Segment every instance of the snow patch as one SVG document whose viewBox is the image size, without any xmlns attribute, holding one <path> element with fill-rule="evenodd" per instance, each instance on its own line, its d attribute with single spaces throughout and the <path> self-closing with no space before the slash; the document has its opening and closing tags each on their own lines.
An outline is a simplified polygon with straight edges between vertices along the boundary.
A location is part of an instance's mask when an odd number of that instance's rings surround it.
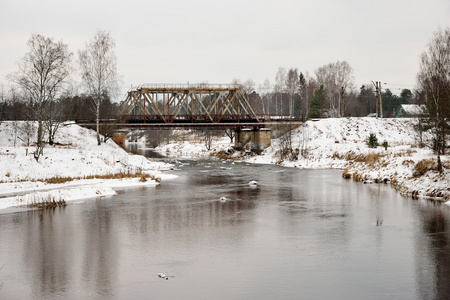
<svg viewBox="0 0 450 300">
<path fill-rule="evenodd" d="M 117 189 L 136 186 L 149 186 L 159 184 L 154 179 L 146 182 L 139 182 L 139 178 L 107 179 L 96 179 L 96 176 L 102 176 L 116 174 L 138 173 L 147 174 L 154 178 L 159 178 L 163 180 L 174 178 L 174 175 L 165 174 L 164 172 L 174 166 L 166 163 L 154 161 L 140 155 L 130 154 L 110 140 L 98 146 L 95 132 L 71 123 L 66 124 L 59 129 L 55 137 L 55 146 L 46 145 L 43 156 L 37 162 L 33 157 L 32 152 L 36 149 L 30 145 L 34 142 L 37 123 L 20 121 L 3 121 L 0 125 L 0 184 L 0 209 L 15 206 L 26 205 L 33 201 L 44 201 L 41 199 L 62 199 L 69 201 L 113 195 Z M 46 184 L 45 180 L 67 178 L 74 179 L 87 177 L 94 179 L 74 180 L 59 184 Z M 27 139 L 27 132 L 30 132 L 30 144 L 26 143 Z"/>
</svg>

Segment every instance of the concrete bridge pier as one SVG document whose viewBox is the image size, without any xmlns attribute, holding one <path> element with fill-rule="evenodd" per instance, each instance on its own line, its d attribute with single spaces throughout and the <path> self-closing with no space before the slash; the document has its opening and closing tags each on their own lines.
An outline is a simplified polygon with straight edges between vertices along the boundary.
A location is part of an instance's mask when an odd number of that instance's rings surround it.
<svg viewBox="0 0 450 300">
<path fill-rule="evenodd" d="M 271 128 L 254 128 L 252 129 L 248 128 L 240 129 L 240 128 L 235 130 L 235 149 L 243 149 L 256 151 L 258 153 L 271 145 Z"/>
<path fill-rule="evenodd" d="M 125 144 L 126 132 L 125 130 L 115 130 L 113 133 L 113 140 L 115 143 L 123 148 L 125 148 Z"/>
</svg>

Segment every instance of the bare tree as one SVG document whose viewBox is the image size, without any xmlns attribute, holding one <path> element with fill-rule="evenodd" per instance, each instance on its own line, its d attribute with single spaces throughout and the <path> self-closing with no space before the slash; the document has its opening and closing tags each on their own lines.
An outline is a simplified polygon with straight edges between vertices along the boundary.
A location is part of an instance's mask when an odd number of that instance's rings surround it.
<svg viewBox="0 0 450 300">
<path fill-rule="evenodd" d="M 70 62 L 71 64 L 72 54 L 68 49 L 67 45 L 63 44 L 62 41 L 56 42 L 51 38 L 47 38 L 41 35 L 33 34 L 27 44 L 30 50 L 19 63 L 19 71 L 8 76 L 9 79 L 23 88 L 31 99 L 34 116 L 38 123 L 36 150 L 33 157 L 38 161 L 43 152 L 44 143 L 43 138 L 44 131 L 43 126 L 45 118 L 45 108 L 47 104 L 57 98 L 59 94 L 63 91 L 65 82 L 71 71 Z"/>
<path fill-rule="evenodd" d="M 249 79 L 243 83 L 242 86 L 243 90 L 246 95 L 249 95 L 254 92 L 255 88 L 255 84 L 253 80 L 251 79 Z"/>
<path fill-rule="evenodd" d="M 298 82 L 298 91 L 300 102 L 299 106 L 300 106 L 299 118 L 300 116 L 301 118 L 301 120 L 304 121 L 305 111 L 305 107 L 304 109 L 305 102 L 307 95 L 307 82 L 305 77 L 303 73 L 301 72 L 300 71 Z"/>
<path fill-rule="evenodd" d="M 315 70 L 315 74 L 319 85 L 323 85 L 326 95 L 325 99 L 326 98 L 329 102 L 329 109 L 328 114 L 333 113 L 334 103 L 334 90 L 336 89 L 335 82 L 334 66 L 333 62 L 328 64 L 320 67 Z M 326 105 L 322 103 L 322 108 Z"/>
<path fill-rule="evenodd" d="M 208 129 L 205 129 L 203 133 L 204 133 L 203 139 L 204 139 L 205 146 L 208 151 L 212 148 L 211 147 L 213 140 L 213 132 L 212 130 L 207 128 Z"/>
<path fill-rule="evenodd" d="M 235 132 L 234 130 L 230 128 L 225 128 L 227 129 L 224 129 L 225 134 L 230 138 L 230 143 L 232 143 L 235 136 Z"/>
<path fill-rule="evenodd" d="M 46 116 L 44 124 L 48 135 L 48 142 L 49 146 L 54 144 L 54 139 L 57 131 L 64 120 L 62 114 L 62 105 L 61 100 L 56 100 L 58 101 L 53 101 L 47 104 L 46 107 L 45 112 Z"/>
<path fill-rule="evenodd" d="M 308 116 L 309 114 L 310 107 L 310 103 L 314 97 L 315 92 L 319 87 L 319 85 L 317 81 L 312 76 L 311 77 L 307 71 L 305 74 L 301 73 L 302 76 L 303 74 L 303 78 L 300 78 L 300 85 L 299 89 L 300 89 L 299 93 L 301 98 L 301 108 L 302 120 Z"/>
<path fill-rule="evenodd" d="M 97 141 L 99 146 L 101 143 L 99 126 L 100 116 L 100 108 L 103 98 L 109 97 L 118 90 L 119 82 L 119 78 L 117 72 L 117 59 L 114 51 L 115 47 L 115 42 L 109 34 L 103 31 L 99 30 L 91 41 L 87 43 L 85 49 L 78 52 L 82 80 L 88 93 L 92 97 L 96 118 Z"/>
<path fill-rule="evenodd" d="M 344 61 L 338 61 L 336 64 L 336 85 L 338 94 L 339 103 L 338 101 L 339 115 L 340 117 L 344 117 L 344 94 L 347 89 L 352 90 L 354 86 L 354 82 L 353 69 L 348 62 Z"/>
<path fill-rule="evenodd" d="M 1 86 L 0 97 L 0 125 L 3 120 L 4 120 L 5 116 L 6 106 L 7 106 L 6 101 L 7 98 L 5 93 L 4 91 L 4 87 L 2 82 Z"/>
<path fill-rule="evenodd" d="M 289 68 L 286 78 L 286 87 L 289 97 L 289 116 L 292 117 L 294 113 L 294 104 L 295 94 L 298 93 L 299 85 L 299 76 L 297 68 L 291 68 L 290 70 Z"/>
<path fill-rule="evenodd" d="M 305 156 L 307 154 L 308 146 L 309 138 L 310 140 L 309 133 L 309 129 L 308 124 L 306 124 L 301 127 L 301 133 L 299 136 L 299 146 L 300 150 L 299 151 L 301 156 Z"/>
<path fill-rule="evenodd" d="M 231 82 L 231 86 L 232 85 L 242 88 L 243 86 L 243 85 L 242 81 L 238 78 L 233 78 Z"/>
<path fill-rule="evenodd" d="M 260 84 L 259 88 L 261 96 L 261 100 L 263 112 L 264 115 L 270 115 L 270 109 L 271 89 L 271 85 L 269 80 L 267 78 L 261 86 Z"/>
<path fill-rule="evenodd" d="M 315 73 L 319 84 L 323 84 L 326 91 L 329 107 L 329 116 L 336 117 L 340 115 L 339 109 L 340 107 L 340 102 L 341 92 L 347 88 L 352 88 L 354 84 L 353 83 L 354 80 L 352 67 L 345 61 L 338 61 L 335 63 L 330 63 L 316 69 Z"/>
<path fill-rule="evenodd" d="M 275 83 L 274 88 L 275 100 L 275 104 L 276 114 L 281 114 L 281 110 L 282 104 L 281 106 L 282 100 L 282 94 L 285 92 L 286 88 L 286 84 L 285 86 L 286 80 L 286 71 L 283 67 L 279 67 L 278 71 L 276 75 Z"/>
<path fill-rule="evenodd" d="M 449 126 L 450 114 L 450 28 L 443 30 L 440 29 L 434 33 L 434 36 L 425 52 L 421 55 L 420 68 L 417 78 L 419 86 L 425 93 L 430 114 L 430 119 L 434 122 L 435 149 L 437 153 L 438 169 L 442 171 L 442 166 L 440 158 L 440 154 L 445 154 L 446 132 Z"/>
</svg>

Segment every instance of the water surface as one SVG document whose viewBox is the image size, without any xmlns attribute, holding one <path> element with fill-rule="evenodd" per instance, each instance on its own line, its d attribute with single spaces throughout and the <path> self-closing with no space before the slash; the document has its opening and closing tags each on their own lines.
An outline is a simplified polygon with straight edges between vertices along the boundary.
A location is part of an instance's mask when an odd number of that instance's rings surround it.
<svg viewBox="0 0 450 300">
<path fill-rule="evenodd" d="M 88 200 L 52 210 L 37 210 L 0 213 L 0 267 L 1 299 L 282 299 L 448 299 L 450 291 L 449 207 L 437 202 L 404 198 L 388 185 L 366 185 L 342 179 L 339 170 L 299 170 L 267 165 L 256 165 L 217 161 L 174 161 L 177 179 L 164 181 L 157 187 L 127 189 L 112 197 Z M 157 273 L 165 273 L 170 280 L 159 279 Z M 255 179 L 259 184 L 254 188 L 247 183 Z"/>
</svg>

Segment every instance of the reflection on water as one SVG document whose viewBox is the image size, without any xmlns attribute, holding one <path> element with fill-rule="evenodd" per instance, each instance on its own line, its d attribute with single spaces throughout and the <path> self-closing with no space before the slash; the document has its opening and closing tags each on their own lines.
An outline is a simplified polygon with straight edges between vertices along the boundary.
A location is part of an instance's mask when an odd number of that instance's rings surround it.
<svg viewBox="0 0 450 300">
<path fill-rule="evenodd" d="M 6 264 L 0 271 L 0 299 L 78 299 L 82 298 L 109 299 L 192 299 L 446 299 L 450 293 L 449 207 L 436 202 L 411 200 L 400 196 L 388 185 L 364 185 L 341 179 L 340 171 L 288 169 L 274 166 L 215 161 L 174 161 L 177 179 L 163 182 L 159 187 L 128 189 L 113 197 L 91 200 L 52 210 L 38 210 L 0 214 L 0 265 Z M 169 276 L 169 280 L 162 280 L 156 275 L 161 272 Z M 247 183 L 255 179 L 259 184 L 254 188 Z"/>
<path fill-rule="evenodd" d="M 152 147 L 148 147 L 144 145 L 136 143 L 126 143 L 126 150 L 129 152 L 135 153 L 139 153 L 147 157 L 156 158 L 166 158 L 163 154 L 156 151 Z"/>
</svg>

